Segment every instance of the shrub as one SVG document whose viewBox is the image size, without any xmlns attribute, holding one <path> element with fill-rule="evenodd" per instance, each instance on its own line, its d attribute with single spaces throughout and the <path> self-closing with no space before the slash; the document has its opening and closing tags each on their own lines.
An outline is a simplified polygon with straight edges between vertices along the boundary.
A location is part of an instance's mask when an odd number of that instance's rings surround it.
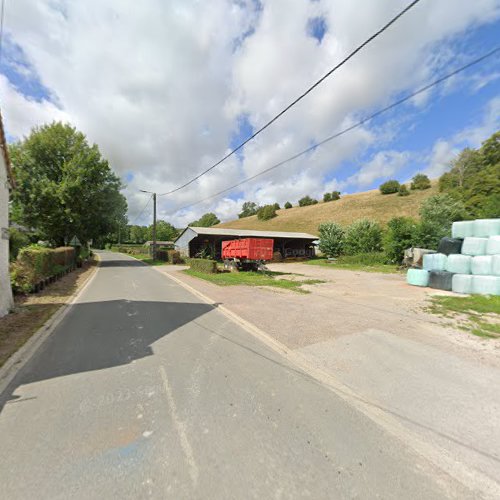
<svg viewBox="0 0 500 500">
<path fill-rule="evenodd" d="M 65 268 L 69 267 L 74 264 L 75 260 L 75 247 L 59 247 L 53 250 L 53 261 L 55 265 L 61 266 Z"/>
<path fill-rule="evenodd" d="M 308 195 L 307 195 L 302 198 L 298 202 L 300 207 L 317 204 L 318 202 L 317 200 L 312 198 Z"/>
<path fill-rule="evenodd" d="M 385 251 L 389 261 L 395 263 L 401 263 L 403 259 L 405 250 L 415 245 L 418 235 L 418 225 L 416 221 L 407 217 L 394 217 L 387 223 L 388 229 L 385 238 Z"/>
<path fill-rule="evenodd" d="M 217 263 L 215 260 L 205 259 L 191 258 L 186 260 L 192 270 L 198 271 L 200 272 L 212 274 L 217 272 Z"/>
<path fill-rule="evenodd" d="M 258 219 L 261 220 L 268 220 L 273 218 L 276 217 L 276 209 L 274 205 L 265 205 L 258 210 L 257 215 Z"/>
<path fill-rule="evenodd" d="M 328 202 L 332 201 L 332 197 L 331 193 L 328 192 L 323 195 L 323 200 L 324 202 Z"/>
<path fill-rule="evenodd" d="M 179 251 L 171 249 L 167 251 L 168 258 L 168 262 L 172 264 L 181 264 L 184 262 Z"/>
<path fill-rule="evenodd" d="M 405 184 L 401 184 L 398 191 L 398 196 L 407 196 L 411 193 L 410 192 L 407 188 Z"/>
<path fill-rule="evenodd" d="M 417 174 L 412 178 L 411 187 L 412 190 L 423 190 L 427 189 L 431 187 L 431 183 L 430 180 L 427 175 L 418 173 L 420 174 Z"/>
<path fill-rule="evenodd" d="M 340 225 L 334 222 L 327 222 L 319 225 L 319 250 L 329 257 L 336 257 L 342 254 L 343 248 L 345 231 Z"/>
<path fill-rule="evenodd" d="M 379 186 L 380 191 L 383 195 L 387 194 L 397 193 L 400 187 L 400 183 L 396 180 L 389 180 Z"/>
<path fill-rule="evenodd" d="M 9 257 L 11 261 L 16 259 L 20 250 L 24 247 L 30 245 L 30 238 L 26 234 L 15 228 L 9 228 Z"/>
<path fill-rule="evenodd" d="M 340 199 L 341 195 L 342 194 L 338 191 L 333 191 L 331 194 L 331 200 L 334 201 Z"/>
<path fill-rule="evenodd" d="M 366 219 L 361 219 L 353 223 L 346 229 L 344 241 L 344 250 L 347 255 L 355 255 L 363 253 L 378 252 L 382 250 L 382 231 L 381 227 L 377 222 Z"/>
<path fill-rule="evenodd" d="M 285 209 L 289 209 L 292 208 L 292 204 L 288 201 L 287 201 L 284 206 Z"/>
<path fill-rule="evenodd" d="M 280 206 L 279 203 L 275 202 L 273 206 L 274 206 L 275 210 L 280 210 Z"/>
</svg>

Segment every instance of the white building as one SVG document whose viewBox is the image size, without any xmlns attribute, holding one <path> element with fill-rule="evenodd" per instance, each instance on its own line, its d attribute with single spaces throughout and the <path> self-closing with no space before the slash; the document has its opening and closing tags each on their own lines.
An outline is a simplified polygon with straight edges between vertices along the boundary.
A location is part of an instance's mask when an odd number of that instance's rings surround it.
<svg viewBox="0 0 500 500">
<path fill-rule="evenodd" d="M 9 225 L 8 221 L 9 217 L 9 192 L 10 188 L 14 187 L 14 183 L 1 115 L 0 116 L 0 212 L 0 318 L 8 313 L 13 304 L 9 272 Z"/>
</svg>

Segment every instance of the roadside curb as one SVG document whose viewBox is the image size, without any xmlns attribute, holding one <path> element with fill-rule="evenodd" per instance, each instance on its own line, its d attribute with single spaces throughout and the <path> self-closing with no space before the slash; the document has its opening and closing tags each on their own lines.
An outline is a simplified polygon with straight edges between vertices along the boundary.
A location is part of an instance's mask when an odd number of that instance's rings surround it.
<svg viewBox="0 0 500 500">
<path fill-rule="evenodd" d="M 75 290 L 66 304 L 64 304 L 30 337 L 16 352 L 12 354 L 0 369 L 0 397 L 17 374 L 26 364 L 52 333 L 72 308 L 77 300 L 94 279 L 100 266 L 100 259 L 95 253 L 97 264 L 90 275 L 78 290 Z"/>
</svg>

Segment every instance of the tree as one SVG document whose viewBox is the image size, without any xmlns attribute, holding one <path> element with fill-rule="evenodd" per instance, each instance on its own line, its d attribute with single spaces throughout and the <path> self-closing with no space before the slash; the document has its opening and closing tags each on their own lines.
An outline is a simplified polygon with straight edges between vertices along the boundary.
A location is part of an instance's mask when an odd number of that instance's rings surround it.
<svg viewBox="0 0 500 500">
<path fill-rule="evenodd" d="M 148 229 L 146 226 L 132 225 L 130 228 L 129 232 L 130 236 L 130 241 L 133 243 L 138 244 L 142 244 L 146 242 L 147 241 L 148 233 Z"/>
<path fill-rule="evenodd" d="M 258 209 L 257 216 L 259 220 L 268 220 L 272 218 L 276 217 L 276 209 L 274 205 L 266 205 Z"/>
<path fill-rule="evenodd" d="M 280 210 L 280 206 L 279 203 L 275 202 L 273 206 L 274 206 L 275 210 Z"/>
<path fill-rule="evenodd" d="M 395 263 L 401 263 L 403 259 L 405 250 L 414 246 L 417 239 L 418 231 L 418 223 L 413 219 L 406 217 L 395 217 L 390 220 L 387 225 L 388 229 L 385 237 L 384 248 L 389 261 Z"/>
<path fill-rule="evenodd" d="M 400 183 L 396 180 L 389 180 L 379 186 L 380 193 L 384 195 L 389 194 L 390 194 L 398 192 L 400 185 Z"/>
<path fill-rule="evenodd" d="M 431 183 L 430 180 L 427 175 L 419 173 L 412 178 L 411 187 L 410 185 L 411 190 L 423 190 L 427 189 L 431 187 Z"/>
<path fill-rule="evenodd" d="M 242 210 L 238 216 L 239 218 L 243 218 L 251 216 L 256 214 L 258 209 L 258 207 L 256 203 L 252 202 L 244 202 L 243 207 L 242 205 Z"/>
<path fill-rule="evenodd" d="M 407 196 L 411 193 L 410 192 L 407 188 L 405 184 L 401 184 L 398 191 L 398 196 Z"/>
<path fill-rule="evenodd" d="M 120 192 L 122 185 L 120 179 L 111 169 L 107 161 L 103 159 L 96 145 L 89 145 L 84 134 L 67 124 L 54 123 L 32 129 L 30 135 L 10 147 L 10 151 L 17 188 L 13 192 L 13 214 L 15 221 L 25 226 L 35 228 L 46 239 L 57 245 L 63 245 L 75 235 L 83 242 L 93 239 L 97 239 L 117 230 L 118 226 L 126 224 L 127 203 L 125 198 Z"/>
<path fill-rule="evenodd" d="M 328 192 L 323 195 L 323 202 L 328 202 L 332 201 L 332 197 L 331 193 Z"/>
<path fill-rule="evenodd" d="M 317 204 L 318 202 L 317 200 L 312 198 L 308 195 L 307 195 L 302 198 L 298 202 L 300 207 Z"/>
<path fill-rule="evenodd" d="M 220 223 L 220 221 L 217 216 L 213 213 L 205 213 L 199 220 L 191 222 L 188 226 L 201 227 L 210 227 Z"/>
<path fill-rule="evenodd" d="M 351 224 L 346 231 L 344 241 L 344 250 L 347 255 L 356 255 L 362 253 L 379 252 L 382 248 L 382 229 L 378 222 L 373 221 L 366 219 L 361 219 Z"/>
<path fill-rule="evenodd" d="M 331 200 L 334 201 L 339 200 L 341 196 L 341 193 L 338 191 L 333 191 L 331 194 Z"/>
<path fill-rule="evenodd" d="M 343 250 L 344 238 L 345 231 L 340 225 L 334 222 L 327 222 L 319 225 L 319 250 L 329 257 L 336 257 L 342 254 Z"/>
<path fill-rule="evenodd" d="M 178 237 L 178 232 L 176 228 L 171 224 L 167 222 L 162 220 L 158 220 L 156 226 L 156 241 L 173 241 Z M 149 225 L 147 232 L 147 239 L 152 242 L 153 239 L 153 225 Z"/>
<path fill-rule="evenodd" d="M 288 201 L 287 201 L 284 206 L 285 209 L 289 209 L 292 208 L 292 204 Z"/>
</svg>

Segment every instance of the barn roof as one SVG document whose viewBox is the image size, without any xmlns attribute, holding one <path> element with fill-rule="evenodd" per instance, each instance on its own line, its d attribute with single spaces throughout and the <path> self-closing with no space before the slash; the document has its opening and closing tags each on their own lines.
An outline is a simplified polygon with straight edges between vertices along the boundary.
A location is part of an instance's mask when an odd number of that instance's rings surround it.
<svg viewBox="0 0 500 500">
<path fill-rule="evenodd" d="M 313 241 L 318 239 L 318 237 L 307 233 L 293 232 L 267 231 L 240 229 L 234 229 L 210 227 L 188 227 L 179 235 L 178 239 L 189 229 L 200 235 L 228 236 L 239 237 L 251 237 L 274 238 L 303 239 L 307 239 Z"/>
</svg>

